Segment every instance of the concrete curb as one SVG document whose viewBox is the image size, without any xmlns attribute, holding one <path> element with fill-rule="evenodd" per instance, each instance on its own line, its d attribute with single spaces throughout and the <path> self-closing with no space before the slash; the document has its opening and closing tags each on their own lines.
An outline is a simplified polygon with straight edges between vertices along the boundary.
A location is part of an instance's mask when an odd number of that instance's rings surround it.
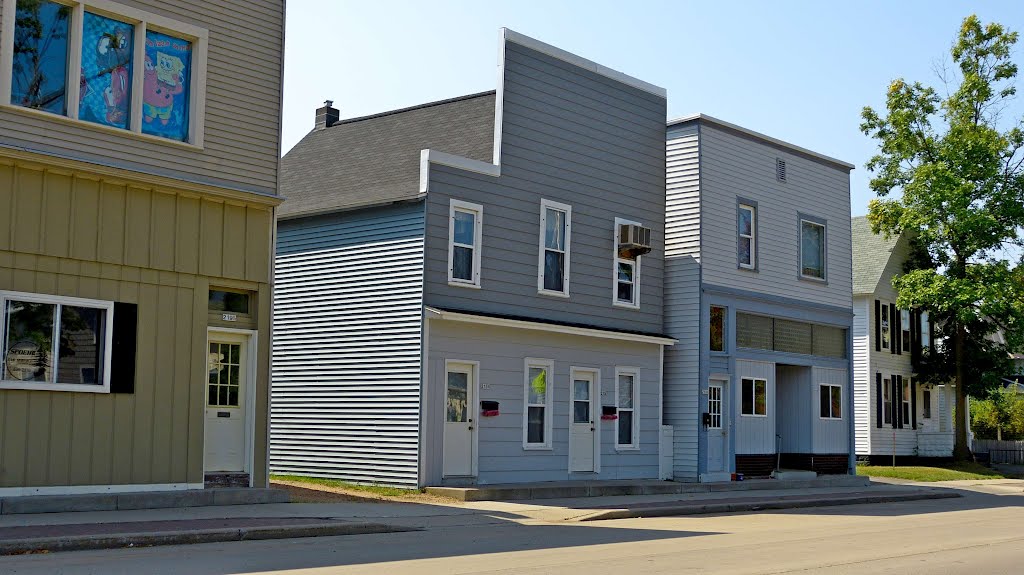
<svg viewBox="0 0 1024 575">
<path fill-rule="evenodd" d="M 602 510 L 566 519 L 570 522 L 581 522 L 617 519 L 712 514 L 754 511 L 854 505 L 962 497 L 959 493 L 944 491 L 897 494 L 875 495 L 798 500 L 766 500 L 713 503 L 681 503 L 631 509 L 614 509 Z"/>
<path fill-rule="evenodd" d="M 259 540 L 351 535 L 419 531 L 419 528 L 370 523 L 318 524 L 277 527 L 232 528 L 105 535 L 89 535 L 58 537 L 46 537 L 4 541 L 0 542 L 0 556 L 32 553 L 172 545 Z"/>
</svg>

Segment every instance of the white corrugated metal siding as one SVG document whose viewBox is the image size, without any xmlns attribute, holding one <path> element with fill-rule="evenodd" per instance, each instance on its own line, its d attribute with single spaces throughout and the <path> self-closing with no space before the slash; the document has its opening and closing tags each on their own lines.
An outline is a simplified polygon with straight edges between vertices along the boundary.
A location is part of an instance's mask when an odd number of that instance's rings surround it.
<svg viewBox="0 0 1024 575">
<path fill-rule="evenodd" d="M 417 485 L 421 355 L 423 249 L 423 204 L 416 204 L 280 222 L 276 260 L 270 449 L 270 466 L 273 473 L 329 477 L 352 481 L 413 486 Z"/>
</svg>

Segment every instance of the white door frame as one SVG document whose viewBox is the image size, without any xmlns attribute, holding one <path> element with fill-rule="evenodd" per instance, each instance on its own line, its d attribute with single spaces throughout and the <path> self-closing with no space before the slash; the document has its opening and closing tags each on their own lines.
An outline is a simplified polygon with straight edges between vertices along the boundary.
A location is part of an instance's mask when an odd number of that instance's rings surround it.
<svg viewBox="0 0 1024 575">
<path fill-rule="evenodd" d="M 600 399 L 601 393 L 601 373 L 599 368 L 571 366 L 569 384 L 569 404 L 568 425 L 570 446 L 567 461 L 567 468 L 570 473 L 588 473 L 584 472 L 572 471 L 572 449 L 571 444 L 572 438 L 574 390 L 573 385 L 577 373 L 583 373 L 590 374 L 593 379 L 593 388 L 591 392 L 591 416 L 594 421 L 594 469 L 593 473 L 600 473 L 601 469 L 600 455 L 601 439 Z"/>
<path fill-rule="evenodd" d="M 480 361 L 453 359 L 444 359 L 444 382 L 441 414 L 442 436 L 441 440 L 442 450 L 441 471 L 442 477 L 450 477 L 444 475 L 444 427 L 446 420 L 447 384 L 447 376 L 450 364 L 471 366 L 471 376 L 472 382 L 470 391 L 472 400 L 468 406 L 467 411 L 472 431 L 471 477 L 478 477 L 479 435 L 480 422 L 479 395 L 480 385 L 479 381 Z"/>
<path fill-rule="evenodd" d="M 714 482 L 729 481 L 734 464 L 734 458 L 731 447 L 733 424 L 733 416 L 734 402 L 731 394 L 733 393 L 732 378 L 729 374 L 712 373 L 708 379 L 708 391 L 713 386 L 721 386 L 720 403 L 721 431 L 722 471 L 712 471 L 706 468 L 709 462 L 710 444 L 710 428 L 705 430 L 704 439 L 705 444 L 704 453 L 705 472 L 698 477 L 700 482 Z M 703 393 L 705 402 L 710 402 L 710 391 Z"/>
<path fill-rule="evenodd" d="M 203 367 L 204 374 L 203 383 L 204 422 L 203 437 L 203 472 L 206 473 L 206 423 L 205 410 L 208 380 L 209 376 L 207 367 L 210 340 L 215 338 L 217 334 L 248 336 L 246 369 L 247 377 L 246 385 L 245 406 L 246 419 L 244 432 L 245 438 L 243 465 L 243 471 L 249 475 L 249 486 L 253 487 L 253 480 L 256 415 L 255 411 L 257 390 L 257 352 L 258 334 L 257 330 L 216 327 L 207 327 L 207 338 L 203 356 L 204 360 Z"/>
</svg>

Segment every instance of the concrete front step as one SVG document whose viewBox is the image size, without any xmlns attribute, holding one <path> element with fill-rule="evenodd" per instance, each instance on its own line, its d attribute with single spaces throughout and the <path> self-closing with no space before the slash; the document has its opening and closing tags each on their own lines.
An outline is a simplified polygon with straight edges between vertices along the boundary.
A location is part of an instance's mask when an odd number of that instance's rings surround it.
<svg viewBox="0 0 1024 575">
<path fill-rule="evenodd" d="M 458 487 L 439 486 L 425 488 L 428 493 L 451 498 L 461 501 L 503 501 L 632 495 L 656 495 L 786 489 L 801 489 L 843 487 L 861 487 L 870 485 L 869 477 L 848 475 L 827 475 L 809 479 L 763 479 L 733 482 L 709 483 L 689 483 L 649 480 L 625 481 L 582 481 L 546 482 L 522 484 L 501 484 Z"/>
<path fill-rule="evenodd" d="M 216 489 L 85 494 L 67 495 L 33 495 L 0 497 L 0 514 L 20 514 L 143 509 L 176 508 L 273 503 L 288 503 L 289 497 L 285 490 L 264 488 L 222 488 Z"/>
</svg>

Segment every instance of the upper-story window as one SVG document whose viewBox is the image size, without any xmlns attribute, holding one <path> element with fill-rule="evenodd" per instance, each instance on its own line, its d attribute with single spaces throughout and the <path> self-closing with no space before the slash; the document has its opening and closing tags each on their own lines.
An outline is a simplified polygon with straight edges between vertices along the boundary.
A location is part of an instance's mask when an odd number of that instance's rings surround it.
<svg viewBox="0 0 1024 575">
<path fill-rule="evenodd" d="M 541 200 L 538 291 L 545 294 L 568 297 L 570 260 L 571 220 L 571 206 L 548 200 Z"/>
<path fill-rule="evenodd" d="M 891 332 L 889 312 L 889 305 L 882 305 L 880 308 L 880 324 L 881 344 L 881 348 L 886 350 L 890 349 L 891 343 Z"/>
<path fill-rule="evenodd" d="M 826 222 L 821 219 L 800 215 L 800 277 L 821 280 L 826 280 Z"/>
<path fill-rule="evenodd" d="M 481 279 L 481 255 L 483 206 L 453 199 L 450 200 L 448 280 L 450 285 L 479 288 Z"/>
<path fill-rule="evenodd" d="M 906 309 L 902 309 L 900 312 L 900 318 L 901 350 L 908 353 L 911 349 L 911 327 L 912 327 L 910 310 Z"/>
<path fill-rule="evenodd" d="M 737 216 L 738 220 L 737 240 L 738 250 L 738 267 L 746 269 L 756 269 L 756 207 L 751 203 L 740 202 L 738 206 Z"/>
<path fill-rule="evenodd" d="M 614 228 L 613 247 L 614 251 L 613 258 L 614 265 L 613 274 L 613 304 L 620 307 L 639 308 L 640 302 L 640 274 L 641 256 L 633 254 L 630 250 L 624 249 L 622 244 L 623 232 L 628 232 L 629 225 L 642 226 L 639 222 L 616 218 Z"/>
<path fill-rule="evenodd" d="M 932 345 L 931 325 L 928 311 L 922 311 L 920 315 L 920 341 L 922 349 L 929 349 Z"/>
<path fill-rule="evenodd" d="M 202 145 L 202 121 L 199 113 L 205 89 L 205 58 L 207 30 L 104 0 L 3 0 L 3 13 L 16 15 L 0 42 L 0 105 L 44 112 L 108 129 L 198 145 Z"/>
</svg>

